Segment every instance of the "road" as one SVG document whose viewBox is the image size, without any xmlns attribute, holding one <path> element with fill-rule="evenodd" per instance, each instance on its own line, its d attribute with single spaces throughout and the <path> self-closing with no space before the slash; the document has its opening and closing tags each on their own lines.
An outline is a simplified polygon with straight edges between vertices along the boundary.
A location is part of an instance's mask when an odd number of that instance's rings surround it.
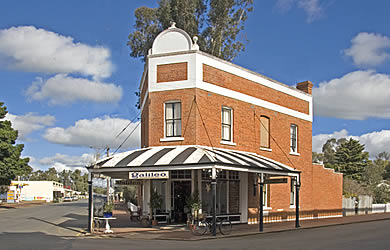
<svg viewBox="0 0 390 250">
<path fill-rule="evenodd" d="M 235 249 L 287 249 L 291 250 L 300 249 L 389 249 L 390 243 L 389 231 L 390 227 L 390 220 L 369 222 L 310 229 L 305 229 L 274 233 L 270 233 L 250 236 L 198 241 L 139 240 L 125 238 L 99 238 L 77 237 L 78 232 L 85 227 L 87 216 L 87 205 L 85 201 L 68 203 L 43 205 L 38 207 L 29 207 L 9 210 L 0 212 L 0 250 L 17 249 L 137 249 Z"/>
<path fill-rule="evenodd" d="M 80 233 L 87 226 L 87 209 L 88 205 L 86 200 L 65 203 L 53 204 L 45 204 L 37 206 L 19 207 L 20 208 L 7 209 L 0 211 L 0 232 L 3 233 L 42 233 L 57 236 L 74 236 Z"/>
</svg>

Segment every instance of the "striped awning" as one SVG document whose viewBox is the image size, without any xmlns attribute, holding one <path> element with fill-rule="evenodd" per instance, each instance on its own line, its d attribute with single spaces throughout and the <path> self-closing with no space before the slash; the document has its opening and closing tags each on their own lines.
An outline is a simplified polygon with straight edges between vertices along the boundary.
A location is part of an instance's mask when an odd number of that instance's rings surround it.
<svg viewBox="0 0 390 250">
<path fill-rule="evenodd" d="M 112 171 L 137 171 L 160 170 L 195 169 L 207 169 L 215 166 L 222 169 L 282 175 L 296 174 L 300 172 L 293 168 L 281 163 L 255 153 L 203 146 L 195 145 L 197 146 L 175 146 L 153 147 L 139 149 L 116 154 L 100 160 L 90 167 L 92 172 L 101 173 Z"/>
</svg>

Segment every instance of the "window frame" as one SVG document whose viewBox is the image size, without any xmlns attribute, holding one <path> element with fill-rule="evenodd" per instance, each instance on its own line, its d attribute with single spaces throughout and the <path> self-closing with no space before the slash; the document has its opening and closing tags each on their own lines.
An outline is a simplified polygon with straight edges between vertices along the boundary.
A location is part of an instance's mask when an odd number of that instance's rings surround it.
<svg viewBox="0 0 390 250">
<path fill-rule="evenodd" d="M 170 100 L 172 101 L 168 101 L 164 102 L 164 138 L 181 138 L 182 134 L 182 104 L 180 100 Z M 167 123 L 168 120 L 171 121 L 172 121 L 172 135 L 168 136 Z M 168 105 L 172 105 L 172 118 L 168 119 L 167 119 L 167 109 Z M 175 118 L 175 107 L 178 103 L 180 107 L 180 118 Z M 177 122 L 180 121 L 180 134 L 175 134 L 175 123 Z"/>
<path fill-rule="evenodd" d="M 260 117 L 260 149 L 265 149 L 263 150 L 271 149 L 270 134 L 270 118 L 268 116 L 262 115 Z M 262 132 L 263 128 L 266 132 L 268 137 L 267 139 L 268 145 L 266 146 L 262 145 Z M 268 123 L 268 129 L 265 128 L 262 123 L 262 118 L 263 118 L 267 119 Z"/>
<path fill-rule="evenodd" d="M 296 180 L 292 178 L 291 177 L 290 184 L 290 207 L 295 207 L 296 203 L 295 205 L 296 196 L 295 187 Z"/>
<path fill-rule="evenodd" d="M 233 143 L 233 110 L 231 107 L 223 106 L 222 105 L 221 112 L 221 142 L 228 142 Z M 224 123 L 224 110 L 228 110 L 230 115 L 230 124 Z M 229 126 L 229 139 L 224 139 L 224 126 Z"/>
<path fill-rule="evenodd" d="M 297 154 L 298 152 L 298 125 L 294 124 L 290 124 L 290 153 Z M 293 137 L 294 133 L 292 132 L 295 132 L 295 138 Z M 293 129 L 294 127 L 294 131 Z"/>
</svg>

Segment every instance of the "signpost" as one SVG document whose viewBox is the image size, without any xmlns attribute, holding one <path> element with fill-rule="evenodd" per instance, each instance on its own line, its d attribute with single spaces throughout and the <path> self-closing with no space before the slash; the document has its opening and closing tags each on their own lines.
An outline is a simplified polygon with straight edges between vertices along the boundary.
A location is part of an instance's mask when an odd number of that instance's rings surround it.
<svg viewBox="0 0 390 250">
<path fill-rule="evenodd" d="M 132 179 L 130 180 L 118 180 L 114 183 L 117 185 L 142 185 L 143 183 L 143 181 L 141 180 Z"/>
<path fill-rule="evenodd" d="M 268 184 L 281 184 L 289 182 L 287 180 L 287 178 L 274 178 L 272 179 L 265 179 L 265 182 L 263 183 Z"/>
</svg>

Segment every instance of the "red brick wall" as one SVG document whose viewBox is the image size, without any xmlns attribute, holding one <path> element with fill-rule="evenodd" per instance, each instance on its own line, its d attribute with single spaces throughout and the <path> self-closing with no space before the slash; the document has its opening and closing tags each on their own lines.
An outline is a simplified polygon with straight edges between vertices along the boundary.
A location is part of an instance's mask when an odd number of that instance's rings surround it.
<svg viewBox="0 0 390 250">
<path fill-rule="evenodd" d="M 289 95 L 265 86 L 249 80 L 227 72 L 220 70 L 208 65 L 203 64 L 203 81 L 217 85 L 226 88 L 264 100 L 273 103 L 289 108 L 293 109 L 306 114 L 309 114 L 309 104 L 308 102 Z"/>
<path fill-rule="evenodd" d="M 339 208 L 342 200 L 342 180 L 339 176 L 321 168 L 312 165 L 312 123 L 301 119 L 217 94 L 198 89 L 183 89 L 149 93 L 149 98 L 142 114 L 142 146 L 184 145 L 201 145 L 253 152 L 275 160 L 302 171 L 301 178 L 300 201 L 301 211 L 310 211 L 328 207 Z M 205 64 L 204 80 L 233 89 L 246 94 L 255 92 L 256 97 L 303 112 L 308 114 L 308 103 L 298 99 L 225 72 L 217 70 Z M 180 99 L 182 107 L 182 133 L 184 141 L 163 142 L 159 140 L 164 137 L 164 102 Z M 292 213 L 295 209 L 290 207 L 290 183 L 269 185 L 269 192 L 270 196 L 268 206 L 272 208 L 274 213 L 278 209 L 283 209 L 283 213 Z M 233 141 L 235 146 L 221 144 L 221 109 L 223 105 L 233 109 Z M 270 146 L 272 152 L 260 150 L 260 115 L 268 116 L 270 120 Z M 250 174 L 248 181 L 248 218 L 255 218 L 258 211 L 259 195 L 253 196 L 253 178 Z M 292 123 L 298 126 L 298 155 L 290 155 L 290 127 Z M 322 190 L 330 185 L 334 187 L 332 196 L 320 201 L 316 198 L 329 195 L 329 189 Z M 170 64 L 169 67 L 176 67 L 180 68 L 179 64 Z M 260 87 L 253 92 L 255 88 L 253 84 Z"/>
<path fill-rule="evenodd" d="M 171 64 L 157 65 L 157 83 L 166 82 L 178 81 L 183 80 L 187 80 L 187 62 L 184 62 L 180 63 L 175 63 Z"/>
<path fill-rule="evenodd" d="M 342 205 L 343 181 L 343 175 L 340 173 L 334 173 L 334 170 L 325 168 L 322 164 L 313 164 L 313 201 L 315 205 L 315 210 L 339 210 L 341 213 Z"/>
</svg>

